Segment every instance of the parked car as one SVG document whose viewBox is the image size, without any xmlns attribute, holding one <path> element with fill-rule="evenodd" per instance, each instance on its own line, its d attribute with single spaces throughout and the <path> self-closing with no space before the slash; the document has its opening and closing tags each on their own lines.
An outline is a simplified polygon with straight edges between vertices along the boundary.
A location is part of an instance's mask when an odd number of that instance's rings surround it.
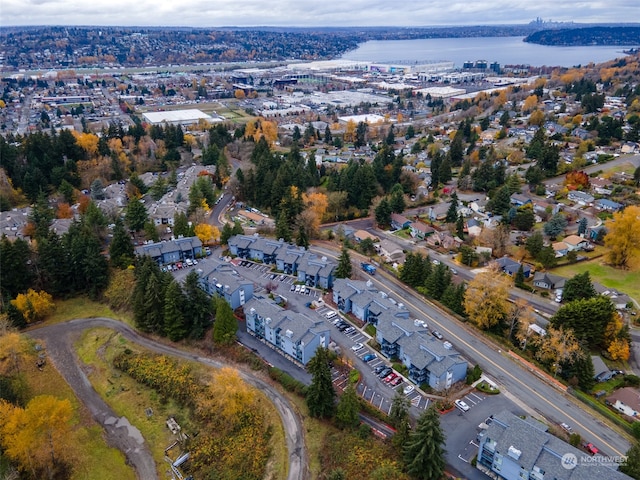
<svg viewBox="0 0 640 480">
<path fill-rule="evenodd" d="M 350 326 L 348 327 L 344 330 L 345 335 L 346 334 L 349 334 L 353 332 L 355 329 L 354 327 Z"/>
<path fill-rule="evenodd" d="M 401 384 L 403 380 L 402 377 L 398 376 L 397 377 L 393 379 L 390 383 L 392 386 L 397 386 Z"/>
<path fill-rule="evenodd" d="M 440 265 L 440 261 L 436 259 L 433 259 L 432 262 L 432 264 L 436 265 Z"/>
<path fill-rule="evenodd" d="M 453 403 L 455 403 L 456 407 L 463 411 L 464 412 L 468 411 L 471 408 L 462 400 L 457 400 Z"/>
<path fill-rule="evenodd" d="M 384 369 L 389 368 L 385 365 L 379 365 L 374 368 L 374 373 L 376 374 L 380 374 Z"/>
<path fill-rule="evenodd" d="M 560 427 L 566 432 L 570 434 L 574 433 L 573 432 L 572 427 L 565 423 L 560 423 Z"/>
<path fill-rule="evenodd" d="M 456 275 L 458 274 L 458 271 L 454 268 L 450 268 L 450 270 L 451 274 Z"/>
<path fill-rule="evenodd" d="M 365 362 L 369 362 L 377 358 L 376 354 L 372 353 L 368 353 L 362 357 L 362 360 Z"/>
<path fill-rule="evenodd" d="M 403 392 L 405 395 L 409 395 L 411 393 L 415 390 L 415 387 L 412 385 L 408 385 L 404 387 Z"/>
<path fill-rule="evenodd" d="M 362 343 L 355 343 L 351 348 L 354 352 L 359 350 L 363 348 L 363 347 Z"/>
<path fill-rule="evenodd" d="M 191 266 L 193 265 L 193 261 L 189 258 L 186 259 L 186 264 L 187 266 Z"/>
<path fill-rule="evenodd" d="M 387 376 L 391 373 L 392 369 L 388 367 L 386 367 L 381 371 L 380 371 L 378 375 L 381 379 L 386 377 Z"/>
<path fill-rule="evenodd" d="M 293 283 L 290 288 L 290 291 L 294 291 L 296 287 Z"/>
<path fill-rule="evenodd" d="M 439 339 L 443 339 L 443 335 L 438 331 L 434 331 L 433 330 L 432 335 L 435 337 Z"/>
<path fill-rule="evenodd" d="M 598 454 L 599 453 L 599 449 L 592 444 L 594 443 L 583 443 L 583 447 L 589 454 L 594 455 Z"/>
<path fill-rule="evenodd" d="M 383 381 L 387 384 L 399 376 L 394 372 L 392 372 L 385 377 Z"/>
</svg>

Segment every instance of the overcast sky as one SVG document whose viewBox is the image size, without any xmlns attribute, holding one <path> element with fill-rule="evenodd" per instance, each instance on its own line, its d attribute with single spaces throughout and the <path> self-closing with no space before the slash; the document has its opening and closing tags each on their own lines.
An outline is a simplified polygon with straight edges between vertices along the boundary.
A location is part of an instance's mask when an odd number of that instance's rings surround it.
<svg viewBox="0 0 640 480">
<path fill-rule="evenodd" d="M 640 21 L 640 0 L 585 0 L 569 1 L 547 0 L 289 0 L 42 0 L 1 0 L 0 25 L 102 25 L 125 26 L 186 26 L 209 27 L 232 26 L 393 26 L 468 25 L 480 25 L 514 23 L 527 23 L 538 17 L 548 20 L 587 23 L 602 23 Z"/>
</svg>

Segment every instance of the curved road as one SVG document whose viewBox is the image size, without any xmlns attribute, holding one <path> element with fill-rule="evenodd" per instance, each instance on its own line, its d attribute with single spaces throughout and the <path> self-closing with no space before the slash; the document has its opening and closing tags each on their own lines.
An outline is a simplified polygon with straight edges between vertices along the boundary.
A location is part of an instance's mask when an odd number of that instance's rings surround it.
<svg viewBox="0 0 640 480">
<path fill-rule="evenodd" d="M 199 363 L 216 368 L 225 367 L 225 363 L 185 352 L 177 348 L 159 343 L 143 336 L 124 323 L 108 318 L 75 319 L 65 323 L 47 326 L 30 331 L 28 335 L 46 342 L 47 356 L 95 418 L 103 427 L 110 445 L 120 449 L 126 456 L 128 463 L 134 467 L 139 478 L 146 480 L 158 478 L 155 463 L 139 431 L 128 423 L 126 419 L 118 417 L 93 389 L 87 377 L 80 367 L 73 349 L 73 335 L 89 328 L 98 327 L 106 327 L 117 331 L 131 341 L 155 352 Z M 287 480 L 302 480 L 307 477 L 307 463 L 301 419 L 289 401 L 275 388 L 261 379 L 247 372 L 239 371 L 242 378 L 248 383 L 265 392 L 277 409 L 283 424 L 289 456 L 289 463 Z"/>
</svg>

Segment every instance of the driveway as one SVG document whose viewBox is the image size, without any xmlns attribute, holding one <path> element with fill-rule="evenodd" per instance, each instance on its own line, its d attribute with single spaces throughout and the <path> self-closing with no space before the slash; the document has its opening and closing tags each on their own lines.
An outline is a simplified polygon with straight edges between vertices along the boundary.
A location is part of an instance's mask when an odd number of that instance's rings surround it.
<svg viewBox="0 0 640 480">
<path fill-rule="evenodd" d="M 28 335 L 46 342 L 46 350 L 50 360 L 72 388 L 77 396 L 87 407 L 95 418 L 103 427 L 109 444 L 121 450 L 126 456 L 129 463 L 135 468 L 139 479 L 158 479 L 156 466 L 147 446 L 139 431 L 124 418 L 119 418 L 94 390 L 80 366 L 73 348 L 73 338 L 87 328 L 102 327 L 110 328 L 119 332 L 129 340 L 155 352 L 191 361 L 195 361 L 214 368 L 220 368 L 227 365 L 223 362 L 189 353 L 172 346 L 163 344 L 143 336 L 124 323 L 108 318 L 75 319 L 65 323 L 46 326 L 30 331 Z M 282 420 L 289 455 L 288 480 L 302 480 L 308 477 L 308 467 L 301 419 L 297 411 L 286 398 L 274 387 L 254 374 L 240 370 L 241 377 L 248 383 L 261 390 L 271 399 Z M 229 365 L 234 368 L 238 366 Z"/>
</svg>

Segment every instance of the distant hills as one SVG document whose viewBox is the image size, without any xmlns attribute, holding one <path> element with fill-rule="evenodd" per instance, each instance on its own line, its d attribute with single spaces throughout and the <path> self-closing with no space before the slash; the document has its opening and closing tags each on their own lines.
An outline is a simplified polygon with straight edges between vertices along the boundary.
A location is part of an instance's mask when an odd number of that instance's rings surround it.
<svg viewBox="0 0 640 480">
<path fill-rule="evenodd" d="M 542 30 L 530 34 L 523 40 L 526 42 L 554 46 L 588 46 L 592 45 L 611 46 L 640 46 L 640 27 L 607 27 L 597 26 L 592 27 L 565 29 Z"/>
</svg>

